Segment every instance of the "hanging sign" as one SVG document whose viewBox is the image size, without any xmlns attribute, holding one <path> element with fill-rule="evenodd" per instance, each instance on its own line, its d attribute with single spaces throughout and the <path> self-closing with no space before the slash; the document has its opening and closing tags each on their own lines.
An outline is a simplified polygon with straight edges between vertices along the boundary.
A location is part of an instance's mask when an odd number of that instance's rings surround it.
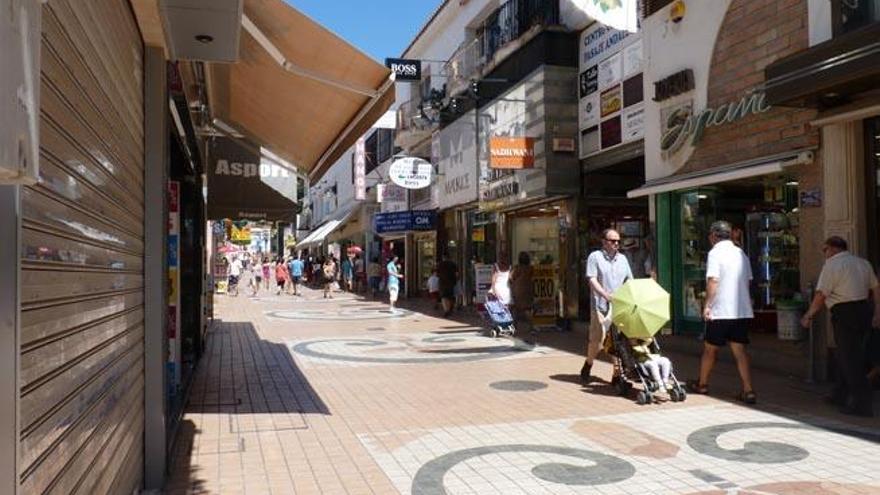
<svg viewBox="0 0 880 495">
<path fill-rule="evenodd" d="M 365 155 L 365 139 L 362 137 L 357 140 L 356 145 L 354 159 L 354 174 L 355 196 L 355 200 L 362 201 L 366 199 Z"/>
<path fill-rule="evenodd" d="M 395 75 L 395 80 L 400 81 L 421 81 L 421 61 L 417 59 L 385 58 L 385 64 Z"/>
<path fill-rule="evenodd" d="M 598 24 L 625 31 L 634 32 L 638 31 L 639 18 L 638 20 L 639 3 L 638 0 L 575 0 L 574 5 L 585 13 L 591 18 L 596 20 Z"/>
<path fill-rule="evenodd" d="M 430 186 L 432 177 L 433 168 L 431 163 L 420 158 L 414 157 L 406 157 L 395 160 L 389 167 L 389 178 L 396 184 L 407 189 L 422 189 Z"/>
<path fill-rule="evenodd" d="M 492 137 L 490 140 L 490 168 L 499 169 L 519 169 L 532 168 L 534 165 L 534 138 L 528 137 Z"/>
</svg>

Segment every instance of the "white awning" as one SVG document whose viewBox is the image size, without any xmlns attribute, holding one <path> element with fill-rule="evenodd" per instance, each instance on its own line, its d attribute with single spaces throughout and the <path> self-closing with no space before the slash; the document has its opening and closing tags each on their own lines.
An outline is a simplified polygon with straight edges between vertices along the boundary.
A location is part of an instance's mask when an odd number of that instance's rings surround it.
<svg viewBox="0 0 880 495">
<path fill-rule="evenodd" d="M 627 198 L 634 198 L 673 191 L 697 188 L 703 186 L 753 177 L 783 172 L 789 166 L 811 163 L 813 159 L 813 150 L 801 150 L 750 161 L 736 163 L 708 170 L 676 175 L 648 181 L 642 187 L 627 192 Z"/>
<path fill-rule="evenodd" d="M 296 249 L 304 249 L 316 244 L 321 243 L 327 235 L 341 223 L 339 220 L 330 220 L 314 230 L 304 239 L 296 245 Z"/>
<path fill-rule="evenodd" d="M 360 211 L 359 204 L 346 210 L 335 218 L 326 222 L 317 228 L 304 239 L 297 244 L 296 249 L 304 249 L 312 245 L 319 244 L 326 240 L 327 236 L 345 224 L 355 213 Z"/>
</svg>

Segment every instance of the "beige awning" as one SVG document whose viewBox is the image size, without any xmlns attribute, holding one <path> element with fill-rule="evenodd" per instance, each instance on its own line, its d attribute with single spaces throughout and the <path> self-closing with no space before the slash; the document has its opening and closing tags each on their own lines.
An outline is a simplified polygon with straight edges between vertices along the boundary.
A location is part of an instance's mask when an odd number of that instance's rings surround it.
<svg viewBox="0 0 880 495">
<path fill-rule="evenodd" d="M 232 64 L 210 63 L 207 71 L 210 105 L 214 117 L 234 128 L 250 139 L 278 153 L 316 180 L 391 106 L 395 97 L 390 71 L 331 32 L 280 0 L 245 0 L 239 62 Z"/>
</svg>

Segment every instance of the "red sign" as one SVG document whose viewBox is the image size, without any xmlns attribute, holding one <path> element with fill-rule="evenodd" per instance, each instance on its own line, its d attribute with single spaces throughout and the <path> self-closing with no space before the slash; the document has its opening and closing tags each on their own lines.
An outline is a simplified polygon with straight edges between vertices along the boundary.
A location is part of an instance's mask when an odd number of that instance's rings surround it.
<svg viewBox="0 0 880 495">
<path fill-rule="evenodd" d="M 179 189 L 180 184 L 176 181 L 169 181 L 168 186 L 168 193 L 169 213 L 176 213 L 180 211 L 179 198 L 180 198 Z"/>
<path fill-rule="evenodd" d="M 499 169 L 517 169 L 532 168 L 534 165 L 534 138 L 528 137 L 492 137 L 490 140 L 490 168 Z"/>
</svg>

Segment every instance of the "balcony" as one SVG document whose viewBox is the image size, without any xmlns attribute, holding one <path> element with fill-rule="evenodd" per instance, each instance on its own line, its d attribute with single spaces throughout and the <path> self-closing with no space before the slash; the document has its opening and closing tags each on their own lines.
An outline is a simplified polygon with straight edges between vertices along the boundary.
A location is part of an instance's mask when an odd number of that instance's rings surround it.
<svg viewBox="0 0 880 495">
<path fill-rule="evenodd" d="M 432 132 L 438 128 L 439 122 L 439 110 L 444 95 L 443 91 L 431 88 L 429 97 L 419 96 L 401 104 L 396 111 L 396 127 L 395 146 L 408 150 L 431 136 Z"/>
<path fill-rule="evenodd" d="M 490 14 L 487 18 L 477 29 L 475 38 L 463 44 L 452 56 L 444 67 L 444 72 L 447 76 L 448 94 L 453 96 L 467 90 L 471 79 L 479 79 L 545 27 L 560 25 L 559 0 L 509 0 L 498 9 Z"/>
</svg>

